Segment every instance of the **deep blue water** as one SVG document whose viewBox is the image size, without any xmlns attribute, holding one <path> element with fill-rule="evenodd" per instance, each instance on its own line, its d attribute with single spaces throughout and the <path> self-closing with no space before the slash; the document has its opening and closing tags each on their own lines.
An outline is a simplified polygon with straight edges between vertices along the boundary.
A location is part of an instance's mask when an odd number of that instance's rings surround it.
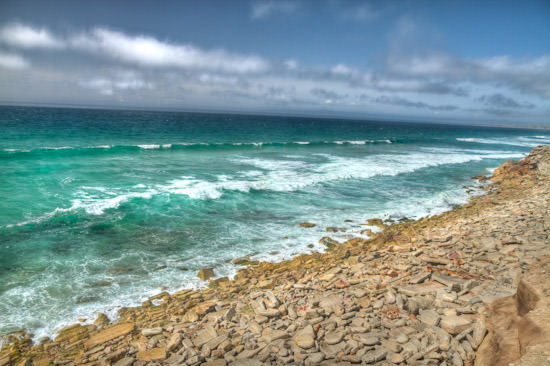
<svg viewBox="0 0 550 366">
<path fill-rule="evenodd" d="M 11 107 L 0 107 L 0 297 L 0 333 L 22 328 L 33 331 L 37 338 L 84 317 L 93 320 L 98 311 L 113 315 L 120 306 L 136 305 L 165 286 L 171 290 L 205 285 L 195 276 L 198 268 L 213 267 L 217 276 L 234 275 L 237 269 L 230 260 L 249 254 L 255 259 L 278 261 L 301 253 L 324 250 L 319 241 L 328 225 L 345 228 L 347 232 L 330 235 L 341 242 L 365 229 L 365 220 L 372 217 L 415 218 L 439 213 L 467 200 L 466 186 L 476 185 L 471 176 L 488 173 L 505 160 L 521 158 L 538 144 L 550 142 L 550 133 L 545 131 L 359 121 L 331 119 L 159 112 Z M 297 224 L 308 220 L 318 226 L 306 230 Z"/>
</svg>

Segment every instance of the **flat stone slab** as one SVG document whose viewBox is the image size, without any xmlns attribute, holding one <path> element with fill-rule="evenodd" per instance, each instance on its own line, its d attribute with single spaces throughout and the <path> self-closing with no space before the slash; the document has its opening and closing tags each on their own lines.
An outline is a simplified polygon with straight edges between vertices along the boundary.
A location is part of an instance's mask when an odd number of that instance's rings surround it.
<svg viewBox="0 0 550 366">
<path fill-rule="evenodd" d="M 437 273 L 432 275 L 432 279 L 445 285 L 452 288 L 457 287 L 459 291 L 461 290 L 463 285 L 463 284 L 467 281 L 457 276 L 451 276 L 440 273 Z"/>
<path fill-rule="evenodd" d="M 437 291 L 445 288 L 445 286 L 438 282 L 432 280 L 430 281 L 418 284 L 410 285 L 399 288 L 398 291 L 408 296 L 424 295 L 433 292 L 437 292 Z"/>
<path fill-rule="evenodd" d="M 452 335 L 456 335 L 469 328 L 472 322 L 467 318 L 463 316 L 449 315 L 445 315 L 441 317 L 439 325 L 442 329 L 446 331 Z"/>
<path fill-rule="evenodd" d="M 193 339 L 193 344 L 197 347 L 199 348 L 210 341 L 218 336 L 218 335 L 215 329 L 211 326 L 207 326 L 204 330 L 197 335 L 198 336 Z"/>
<path fill-rule="evenodd" d="M 144 351 L 138 352 L 137 355 L 138 360 L 144 361 L 148 361 L 161 360 L 165 358 L 166 358 L 166 351 L 164 347 L 159 347 L 161 348 L 156 348 Z"/>
<path fill-rule="evenodd" d="M 89 338 L 84 344 L 87 349 L 89 349 L 101 344 L 110 340 L 129 333 L 134 330 L 134 323 L 121 323 L 103 330 Z"/>
<path fill-rule="evenodd" d="M 495 281 L 487 282 L 479 286 L 472 289 L 471 291 L 474 295 L 478 297 L 485 303 L 489 304 L 499 299 L 513 296 L 517 293 L 517 288 L 511 285 Z"/>
<path fill-rule="evenodd" d="M 428 310 L 421 309 L 420 311 L 420 315 L 418 317 L 419 320 L 429 325 L 437 326 L 441 318 L 439 314 L 435 311 L 430 309 Z"/>
</svg>

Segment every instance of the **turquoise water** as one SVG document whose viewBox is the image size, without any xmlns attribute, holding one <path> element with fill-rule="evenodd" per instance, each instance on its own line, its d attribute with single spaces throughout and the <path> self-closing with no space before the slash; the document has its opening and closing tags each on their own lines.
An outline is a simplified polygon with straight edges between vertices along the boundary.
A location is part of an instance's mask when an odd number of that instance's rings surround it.
<svg viewBox="0 0 550 366">
<path fill-rule="evenodd" d="M 139 304 L 143 299 L 161 291 L 162 285 L 172 290 L 206 285 L 195 276 L 199 268 L 212 267 L 217 276 L 233 276 L 237 269 L 230 260 L 249 254 L 254 259 L 277 261 L 307 252 L 324 250 L 319 241 L 328 225 L 346 228 L 346 232 L 330 235 L 340 241 L 366 228 L 365 219 L 374 217 L 415 218 L 439 213 L 468 200 L 467 186 L 476 185 L 471 176 L 488 173 L 506 159 L 522 158 L 535 145 L 550 142 L 549 132 L 416 124 L 371 122 L 331 119 L 102 110 L 0 107 L 0 296 L 0 333 L 23 328 L 32 331 L 37 339 L 83 317 L 93 320 L 99 311 L 113 316 L 119 307 Z M 318 226 L 308 229 L 297 226 L 306 220 Z"/>
</svg>

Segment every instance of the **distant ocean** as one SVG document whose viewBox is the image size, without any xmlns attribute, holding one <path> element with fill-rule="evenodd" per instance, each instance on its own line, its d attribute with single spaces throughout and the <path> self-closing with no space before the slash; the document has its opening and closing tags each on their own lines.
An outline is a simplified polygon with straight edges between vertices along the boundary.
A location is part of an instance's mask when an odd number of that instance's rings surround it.
<svg viewBox="0 0 550 366">
<path fill-rule="evenodd" d="M 327 235 L 341 242 L 365 229 L 366 218 L 417 218 L 440 213 L 466 201 L 478 183 L 470 177 L 489 173 L 506 159 L 521 159 L 536 145 L 550 142 L 550 132 L 546 131 L 330 119 L 214 114 L 13 107 L 0 107 L 0 334 L 23 328 L 40 338 L 82 317 L 93 321 L 99 311 L 113 317 L 120 306 L 133 306 L 167 286 L 169 291 L 206 285 L 195 276 L 199 268 L 212 267 L 217 276 L 233 276 L 239 268 L 230 261 L 246 255 L 258 260 L 279 261 L 303 253 L 325 250 L 319 239 Z M 346 232 L 326 233 L 327 226 L 343 228 Z M 304 221 L 315 223 L 315 228 L 298 227 Z"/>
</svg>

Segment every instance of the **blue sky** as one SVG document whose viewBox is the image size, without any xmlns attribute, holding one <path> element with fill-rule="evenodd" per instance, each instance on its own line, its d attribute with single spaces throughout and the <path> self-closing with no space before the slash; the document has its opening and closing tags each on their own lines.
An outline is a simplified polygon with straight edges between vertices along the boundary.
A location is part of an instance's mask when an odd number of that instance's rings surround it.
<svg viewBox="0 0 550 366">
<path fill-rule="evenodd" d="M 550 124 L 550 1 L 340 1 L 336 0 L 174 1 L 4 1 L 0 5 L 0 103 L 53 104 L 92 106 L 295 114 L 524 125 Z"/>
</svg>

